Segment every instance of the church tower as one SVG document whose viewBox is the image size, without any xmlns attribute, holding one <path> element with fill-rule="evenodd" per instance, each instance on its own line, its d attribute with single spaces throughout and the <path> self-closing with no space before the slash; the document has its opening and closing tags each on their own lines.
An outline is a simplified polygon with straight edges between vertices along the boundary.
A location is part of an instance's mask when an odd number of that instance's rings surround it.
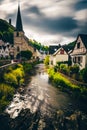
<svg viewBox="0 0 87 130">
<path fill-rule="evenodd" d="M 28 39 L 24 34 L 22 22 L 21 13 L 20 9 L 20 5 L 18 4 L 17 18 L 16 21 L 16 28 L 14 32 L 14 42 L 15 52 L 14 56 L 16 59 L 17 54 L 21 52 L 22 51 L 30 50 L 33 54 L 34 52 L 34 47 L 33 49 L 32 45 L 29 44 L 29 40 Z"/>
<path fill-rule="evenodd" d="M 18 5 L 17 20 L 16 21 L 16 31 L 23 32 L 23 27 L 22 22 L 20 9 L 20 5 Z"/>
<path fill-rule="evenodd" d="M 20 9 L 20 5 L 18 4 L 17 18 L 16 21 L 16 28 L 14 32 L 14 40 L 15 54 L 15 58 L 17 54 L 22 50 L 22 45 L 23 47 L 22 43 L 23 45 L 23 40 L 24 34 L 22 22 Z"/>
</svg>

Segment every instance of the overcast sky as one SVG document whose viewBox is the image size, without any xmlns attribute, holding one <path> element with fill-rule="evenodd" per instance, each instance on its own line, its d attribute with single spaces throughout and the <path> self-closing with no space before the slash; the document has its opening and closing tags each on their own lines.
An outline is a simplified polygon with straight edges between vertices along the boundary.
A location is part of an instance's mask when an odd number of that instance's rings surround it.
<svg viewBox="0 0 87 130">
<path fill-rule="evenodd" d="M 52 44 L 66 44 L 70 42 L 74 41 L 79 33 L 87 33 L 87 0 L 20 0 L 21 16 L 22 14 L 23 28 L 25 33 L 28 37 L 36 40 L 42 43 L 47 45 Z M 18 6 L 18 0 L 0 0 L 0 18 L 7 20 L 10 18 L 12 19 L 12 23 L 15 27 L 16 21 L 17 12 Z"/>
</svg>

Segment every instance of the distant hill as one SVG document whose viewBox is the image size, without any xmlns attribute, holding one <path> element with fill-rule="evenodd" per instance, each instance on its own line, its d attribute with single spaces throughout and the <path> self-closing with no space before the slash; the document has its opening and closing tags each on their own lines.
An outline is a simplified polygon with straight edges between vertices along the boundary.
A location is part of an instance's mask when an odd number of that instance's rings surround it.
<svg viewBox="0 0 87 130">
<path fill-rule="evenodd" d="M 49 51 L 49 47 L 47 46 L 45 46 L 35 40 L 29 39 L 29 44 L 30 42 L 33 46 L 35 48 L 40 51 L 43 51 L 48 52 Z"/>
<path fill-rule="evenodd" d="M 0 39 L 1 39 L 5 42 L 10 42 L 8 43 L 13 44 L 13 33 L 15 29 L 15 28 L 6 21 L 2 19 L 0 19 Z"/>
</svg>

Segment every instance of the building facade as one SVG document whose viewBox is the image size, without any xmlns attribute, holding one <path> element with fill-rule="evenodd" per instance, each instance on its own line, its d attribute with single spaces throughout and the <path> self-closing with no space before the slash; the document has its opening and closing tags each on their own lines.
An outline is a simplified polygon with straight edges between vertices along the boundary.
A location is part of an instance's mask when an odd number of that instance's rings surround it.
<svg viewBox="0 0 87 130">
<path fill-rule="evenodd" d="M 66 51 L 65 51 L 63 47 L 61 47 L 52 55 L 50 55 L 50 65 L 56 65 L 57 62 L 61 62 L 68 61 L 68 57 L 69 57 Z"/>
<path fill-rule="evenodd" d="M 13 57 L 14 55 L 14 48 L 10 43 L 6 43 L 1 40 L 0 41 L 0 59 L 5 58 L 7 59 Z"/>
<path fill-rule="evenodd" d="M 87 35 L 85 34 L 79 34 L 77 38 L 75 46 L 71 54 L 70 53 L 72 61 L 72 65 L 77 64 L 79 65 L 80 69 L 82 69 L 86 67 L 87 67 Z"/>
<path fill-rule="evenodd" d="M 21 17 L 20 6 L 18 5 L 17 19 L 16 22 L 16 28 L 14 32 L 14 42 L 15 52 L 14 56 L 16 57 L 18 53 L 22 52 L 20 51 L 24 51 L 28 50 L 32 52 L 33 56 L 34 56 L 35 49 L 34 48 L 29 42 L 28 38 L 25 36 L 23 29 L 22 21 Z"/>
</svg>

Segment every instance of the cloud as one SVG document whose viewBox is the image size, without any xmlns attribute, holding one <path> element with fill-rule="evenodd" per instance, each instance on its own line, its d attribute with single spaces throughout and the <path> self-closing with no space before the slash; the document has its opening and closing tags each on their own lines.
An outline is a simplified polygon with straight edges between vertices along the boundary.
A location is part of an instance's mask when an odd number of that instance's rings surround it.
<svg viewBox="0 0 87 130">
<path fill-rule="evenodd" d="M 33 6 L 29 8 L 29 7 L 25 10 L 26 14 L 28 11 L 29 13 L 33 13 L 37 15 L 42 15 L 42 14 L 37 6 Z"/>
<path fill-rule="evenodd" d="M 75 11 L 76 10 L 80 10 L 87 9 L 87 0 L 79 0 L 74 6 Z"/>
<path fill-rule="evenodd" d="M 41 0 L 33 0 L 28 2 L 27 0 L 21 0 L 21 6 L 20 4 L 22 17 L 23 22 L 24 30 L 27 35 L 35 39 L 39 39 L 44 43 L 46 43 L 46 41 L 50 43 L 55 42 L 60 40 L 61 42 L 65 40 L 68 41 L 68 39 L 75 39 L 79 32 L 80 33 L 87 33 L 86 29 L 86 27 L 87 29 L 85 20 L 86 22 L 87 1 L 85 0 L 66 0 L 68 1 L 62 0 L 46 0 L 46 2 L 44 2 Z M 17 9 L 18 5 L 18 1 L 8 0 L 0 0 L 0 17 L 3 18 L 7 19 L 12 18 L 13 24 L 14 26 L 16 23 Z"/>
</svg>

